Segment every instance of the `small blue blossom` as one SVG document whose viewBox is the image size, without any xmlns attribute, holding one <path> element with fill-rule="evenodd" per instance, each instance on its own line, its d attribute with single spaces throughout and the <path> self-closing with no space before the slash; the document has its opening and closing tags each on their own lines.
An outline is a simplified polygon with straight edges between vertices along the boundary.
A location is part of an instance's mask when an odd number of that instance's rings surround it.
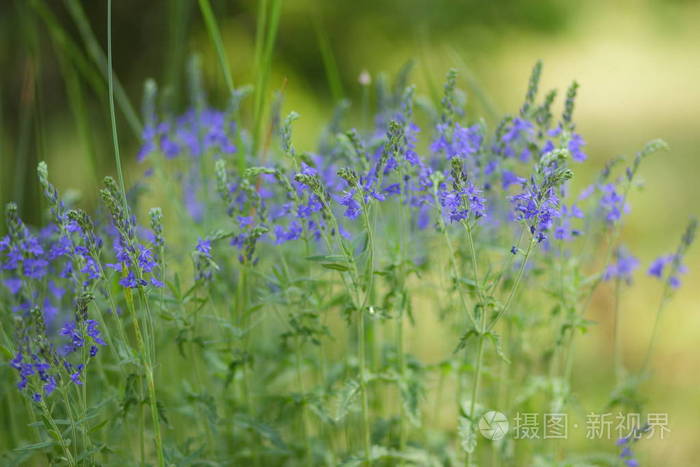
<svg viewBox="0 0 700 467">
<path fill-rule="evenodd" d="M 526 180 L 523 178 L 518 176 L 514 173 L 505 169 L 502 173 L 502 187 L 505 191 L 512 185 L 520 184 L 520 185 L 524 184 Z"/>
<path fill-rule="evenodd" d="M 450 130 L 447 125 L 441 123 L 437 126 L 438 138 L 431 144 L 431 150 L 436 153 L 443 153 L 448 161 L 454 157 L 465 158 L 474 154 L 480 150 L 483 140 L 482 130 L 479 125 L 474 125 L 470 127 L 462 127 L 459 123 L 455 123 L 451 135 L 448 134 Z"/>
<path fill-rule="evenodd" d="M 3 283 L 7 288 L 10 292 L 11 294 L 15 295 L 18 293 L 22 286 L 22 280 L 18 278 L 8 278 L 3 281 Z"/>
<path fill-rule="evenodd" d="M 666 255 L 660 257 L 653 261 L 648 270 L 648 275 L 662 279 L 667 265 L 673 264 L 676 259 L 676 255 Z M 683 274 L 687 272 L 687 268 L 679 262 L 675 268 L 672 268 L 668 278 L 668 282 L 671 287 L 675 289 L 679 288 L 681 284 L 679 274 Z"/>
<path fill-rule="evenodd" d="M 606 219 L 610 224 L 617 222 L 621 218 L 623 213 L 628 211 L 628 207 L 623 204 L 624 199 L 617 191 L 614 184 L 607 184 L 599 187 L 603 194 L 600 200 L 600 205 L 604 213 Z"/>
<path fill-rule="evenodd" d="M 87 328 L 86 332 L 88 336 L 92 338 L 93 342 L 100 345 L 104 346 L 107 344 L 101 339 L 99 330 L 97 327 L 99 323 L 95 320 L 88 319 L 86 322 Z"/>
<path fill-rule="evenodd" d="M 553 225 L 553 221 L 561 216 L 561 211 L 559 208 L 559 199 L 553 187 L 545 188 L 540 187 L 534 180 L 530 181 L 522 192 L 511 197 L 511 201 L 513 205 L 516 220 L 524 221 L 528 224 L 531 234 L 535 235 L 538 241 L 541 242 L 546 238 L 546 232 L 550 230 Z"/>
<path fill-rule="evenodd" d="M 514 118 L 507 124 L 505 132 L 501 135 L 500 145 L 501 143 L 500 151 L 505 157 L 510 158 L 517 157 L 520 161 L 525 162 L 529 161 L 531 156 L 529 145 L 534 137 L 534 126 L 530 121 L 520 118 Z"/>
<path fill-rule="evenodd" d="M 69 353 L 74 351 L 84 345 L 84 340 L 75 323 L 71 321 L 64 324 L 59 333 L 61 335 L 69 337 L 71 339 L 71 343 L 66 347 L 66 352 Z"/>
<path fill-rule="evenodd" d="M 152 253 L 149 249 L 144 246 L 139 244 L 138 247 L 138 262 L 140 267 L 143 271 L 147 273 L 152 271 L 157 265 L 157 263 L 153 257 Z"/>
<path fill-rule="evenodd" d="M 353 191 L 346 192 L 340 200 L 340 204 L 346 208 L 344 215 L 349 219 L 354 219 L 358 217 L 361 211 L 361 207 L 359 203 L 355 198 L 355 190 L 351 190 Z"/>
<path fill-rule="evenodd" d="M 83 383 L 80 379 L 84 366 L 83 364 L 78 364 L 75 368 L 76 371 L 70 374 L 70 377 L 71 381 L 77 385 L 82 385 Z"/>
<path fill-rule="evenodd" d="M 577 162 L 582 162 L 586 160 L 587 156 L 582 148 L 586 144 L 582 136 L 577 133 L 572 133 L 570 141 L 569 139 L 568 148 L 571 154 L 572 159 Z"/>
<path fill-rule="evenodd" d="M 57 384 L 56 380 L 54 376 L 48 376 L 47 381 L 44 385 L 43 388 L 44 392 L 47 396 L 51 394 L 56 388 Z"/>
<path fill-rule="evenodd" d="M 616 262 L 609 265 L 608 266 L 602 278 L 607 281 L 613 278 L 618 278 L 624 280 L 628 283 L 631 283 L 632 278 L 632 274 L 639 265 L 639 260 L 635 257 L 627 253 L 625 249 L 621 248 L 616 252 Z"/>
<path fill-rule="evenodd" d="M 127 275 L 119 280 L 119 284 L 126 288 L 137 288 L 140 286 L 144 286 L 148 284 L 145 280 L 136 278 L 134 272 L 130 270 Z"/>
<path fill-rule="evenodd" d="M 211 257 L 211 241 L 208 239 L 204 239 L 206 240 L 199 239 L 197 244 L 195 248 L 196 250 L 206 256 Z"/>
<path fill-rule="evenodd" d="M 275 244 L 281 244 L 293 240 L 300 239 L 303 232 L 302 226 L 296 221 L 292 221 L 286 231 L 281 225 L 276 225 L 274 231 L 276 239 Z"/>
</svg>

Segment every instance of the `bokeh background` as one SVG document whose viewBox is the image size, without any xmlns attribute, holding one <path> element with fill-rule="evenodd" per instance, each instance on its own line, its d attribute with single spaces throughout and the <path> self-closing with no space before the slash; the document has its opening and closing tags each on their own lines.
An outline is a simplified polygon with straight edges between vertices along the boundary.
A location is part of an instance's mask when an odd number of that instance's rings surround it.
<svg viewBox="0 0 700 467">
<path fill-rule="evenodd" d="M 456 67 L 472 108 L 488 115 L 515 112 L 525 92 L 529 71 L 538 58 L 544 61 L 543 87 L 563 90 L 574 78 L 581 84 L 576 111 L 578 127 L 588 143 L 589 161 L 579 171 L 581 180 L 599 170 L 607 159 L 621 154 L 630 157 L 649 139 L 662 137 L 673 150 L 650 159 L 643 168 L 646 188 L 633 194 L 622 237 L 646 267 L 654 257 L 673 250 L 688 218 L 699 213 L 700 187 L 700 2 L 691 0 L 589 0 L 582 2 L 531 0 L 354 0 L 289 0 L 284 3 L 274 54 L 270 91 L 284 87 L 284 112 L 294 109 L 301 114 L 294 137 L 300 149 L 313 149 L 318 127 L 332 114 L 333 102 L 344 96 L 355 103 L 350 112 L 358 118 L 362 91 L 357 78 L 364 69 L 375 79 L 380 72 L 394 73 L 409 60 L 416 60 L 412 79 L 421 95 L 430 97 L 440 90 L 446 70 Z M 59 190 L 75 189 L 86 206 L 94 205 L 98 175 L 114 174 L 105 79 L 90 57 L 90 46 L 106 50 L 106 0 L 81 1 L 86 20 L 97 41 L 90 43 L 72 14 L 70 0 L 2 0 L 0 9 L 0 202 L 18 201 L 23 217 L 35 222 L 41 217 L 34 169 L 39 159 L 47 161 Z M 195 0 L 115 0 L 113 6 L 114 70 L 138 115 L 144 80 L 153 77 L 166 92 L 171 109 L 187 107 L 186 64 L 191 54 L 200 54 L 210 103 L 221 106 L 226 88 Z M 641 449 L 649 465 L 696 465 L 700 454 L 700 359 L 700 247 L 690 251 L 683 287 L 663 318 L 660 344 L 655 356 L 653 378 L 644 385 L 651 412 L 668 412 L 671 433 Z M 587 398 L 580 403 L 592 411 L 603 404 L 611 388 L 610 364 L 612 330 L 610 289 L 601 288 L 588 317 L 597 323 L 580 342 L 573 382 Z M 257 1 L 213 1 L 236 85 L 251 83 Z M 626 363 L 631 368 L 639 367 L 650 333 L 661 287 L 639 270 L 633 292 L 625 294 L 623 307 Z M 135 162 L 139 137 L 121 111 L 118 116 L 123 158 L 131 178 L 142 170 Z M 329 76 L 325 63 L 334 63 L 335 76 Z"/>
</svg>

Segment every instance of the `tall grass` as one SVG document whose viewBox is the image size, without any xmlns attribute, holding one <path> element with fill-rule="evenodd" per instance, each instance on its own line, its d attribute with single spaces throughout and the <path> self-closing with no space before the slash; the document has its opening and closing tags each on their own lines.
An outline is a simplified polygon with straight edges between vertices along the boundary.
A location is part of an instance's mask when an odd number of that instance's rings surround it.
<svg viewBox="0 0 700 467">
<path fill-rule="evenodd" d="M 649 416 L 642 381 L 650 376 L 662 318 L 680 286 L 686 256 L 698 224 L 692 220 L 675 250 L 652 263 L 647 272 L 658 279 L 661 296 L 645 360 L 638 369 L 625 359 L 622 343 L 628 309 L 625 297 L 639 264 L 620 247 L 627 205 L 633 201 L 645 160 L 667 146 L 652 140 L 627 163 L 609 162 L 585 193 L 574 193 L 569 181 L 586 161 L 584 142 L 573 121 L 577 84 L 570 85 L 559 115 L 552 108 L 556 93 L 539 93 L 542 62 L 534 66 L 522 107 L 501 117 L 455 51 L 453 59 L 466 73 L 467 94 L 460 90 L 461 75 L 452 69 L 440 91 L 426 62 L 431 100 L 410 84 L 411 62 L 392 79 L 362 75 L 362 126 L 355 130 L 344 120 L 344 103 L 319 133 L 318 146 L 298 150 L 293 125 L 300 115 L 282 113 L 282 95 L 269 99 L 275 45 L 283 6 L 281 0 L 262 0 L 258 5 L 251 114 L 241 111 L 246 90 L 235 87 L 219 21 L 209 0 L 197 2 L 226 86 L 226 99 L 218 105 L 207 100 L 197 55 L 182 69 L 190 9 L 185 2 L 174 2 L 169 10 L 173 47 L 164 73 L 172 92 L 179 92 L 180 74 L 189 76 L 189 111 L 176 112 L 151 80 L 146 81 L 142 120 L 136 115 L 114 72 L 112 0 L 107 0 L 105 54 L 78 0 L 64 0 L 83 45 L 77 45 L 45 2 L 31 0 L 28 34 L 38 48 L 36 25 L 44 24 L 54 43 L 71 112 L 85 152 L 86 170 L 100 171 L 85 90 L 106 95 L 116 176 L 103 179 L 100 208 L 88 215 L 77 200 L 55 189 L 45 162 L 36 167 L 44 223 L 25 224 L 15 203 L 7 205 L 0 248 L 0 339 L 4 427 L 0 463 L 11 465 L 377 465 L 632 465 L 652 428 L 640 420 L 618 439 L 587 440 L 585 453 L 573 441 L 523 438 L 520 426 L 501 434 L 489 411 L 499 411 L 513 423 L 522 414 L 569 414 L 575 419 L 584 388 L 573 379 L 576 343 L 592 324 L 587 317 L 599 290 L 612 284 L 614 297 L 609 310 L 617 324 L 612 339 L 611 380 L 602 382 L 609 394 L 604 409 Z M 33 127 L 37 153 L 44 158 L 41 99 L 35 71 L 46 51 L 40 49 L 23 73 L 26 86 L 18 160 L 26 164 Z M 313 17 L 321 58 L 334 100 L 346 95 L 322 19 Z M 126 173 L 127 158 L 120 141 L 120 117 L 143 145 L 137 157 L 144 170 Z M 468 112 L 464 95 L 476 95 L 486 115 Z M 20 180 L 30 168 L 16 163 Z M 50 171 L 76 170 L 55 164 Z"/>
</svg>

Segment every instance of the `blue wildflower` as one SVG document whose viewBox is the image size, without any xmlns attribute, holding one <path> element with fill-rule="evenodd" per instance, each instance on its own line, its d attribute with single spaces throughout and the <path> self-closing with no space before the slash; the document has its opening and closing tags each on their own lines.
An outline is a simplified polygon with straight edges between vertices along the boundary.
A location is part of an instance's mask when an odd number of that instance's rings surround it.
<svg viewBox="0 0 700 467">
<path fill-rule="evenodd" d="M 206 240 L 199 239 L 197 244 L 195 248 L 196 250 L 206 256 L 211 257 L 211 241 L 208 239 L 204 239 Z"/>
<path fill-rule="evenodd" d="M 148 284 L 145 280 L 136 278 L 134 272 L 130 270 L 127 275 L 119 280 L 119 284 L 126 288 L 137 288 L 140 286 L 144 286 Z"/>
<path fill-rule="evenodd" d="M 582 148 L 586 144 L 582 136 L 577 133 L 573 133 L 568 143 L 568 148 L 571 154 L 573 160 L 577 162 L 582 162 L 586 160 L 587 156 Z"/>
<path fill-rule="evenodd" d="M 66 348 L 67 353 L 70 353 L 74 351 L 78 348 L 81 348 L 84 344 L 84 340 L 81 334 L 77 328 L 75 323 L 71 321 L 64 323 L 63 328 L 59 331 L 60 335 L 66 336 L 71 339 L 71 343 Z"/>
<path fill-rule="evenodd" d="M 610 223 L 615 223 L 621 218 L 623 213 L 628 211 L 628 207 L 623 204 L 624 200 L 622 196 L 618 193 L 614 184 L 607 184 L 599 187 L 603 194 L 600 200 L 600 205 L 604 213 L 606 220 Z"/>
<path fill-rule="evenodd" d="M 57 384 L 56 380 L 54 376 L 48 376 L 47 381 L 44 385 L 43 388 L 45 395 L 49 395 L 56 389 L 57 385 Z"/>
<path fill-rule="evenodd" d="M 649 274 L 658 278 L 662 277 L 665 266 L 671 262 L 674 257 L 670 255 L 662 256 L 654 260 L 648 270 L 648 274 Z"/>
<path fill-rule="evenodd" d="M 527 181 L 523 178 L 518 176 L 514 173 L 505 169 L 502 173 L 501 182 L 502 180 L 502 187 L 505 191 L 512 185 L 519 184 L 523 184 Z"/>
<path fill-rule="evenodd" d="M 275 244 L 281 244 L 293 240 L 300 239 L 303 232 L 302 226 L 296 221 L 292 221 L 286 231 L 281 225 L 276 225 L 274 231 L 276 239 Z"/>
<path fill-rule="evenodd" d="M 673 265 L 677 258 L 677 255 L 666 255 L 658 258 L 653 261 L 648 270 L 648 274 L 661 279 L 663 276 L 667 265 Z M 671 287 L 675 289 L 680 287 L 681 283 L 679 276 L 679 274 L 683 274 L 687 272 L 687 268 L 678 261 L 677 267 L 672 267 L 668 278 L 668 282 Z"/>
<path fill-rule="evenodd" d="M 560 217 L 561 213 L 559 206 L 559 199 L 553 187 L 542 189 L 532 180 L 527 186 L 524 191 L 510 198 L 514 206 L 515 215 L 517 220 L 527 222 L 530 227 L 531 234 L 536 235 L 538 241 L 541 242 L 546 238 L 546 232 L 552 227 L 554 219 Z"/>
<path fill-rule="evenodd" d="M 16 295 L 19 291 L 22 286 L 22 280 L 18 278 L 8 278 L 3 281 L 4 284 L 11 293 L 11 294 Z"/>
<path fill-rule="evenodd" d="M 101 339 L 99 329 L 96 328 L 99 324 L 96 320 L 87 319 L 86 322 L 87 328 L 86 332 L 88 336 L 92 338 L 93 342 L 94 342 L 105 347 L 106 343 Z"/>
<path fill-rule="evenodd" d="M 84 366 L 84 364 L 80 364 L 75 367 L 76 371 L 70 374 L 70 377 L 71 381 L 77 385 L 82 385 L 83 383 L 80 379 Z"/>
<path fill-rule="evenodd" d="M 355 190 L 350 190 L 352 191 L 346 192 L 340 200 L 340 204 L 346 208 L 344 215 L 350 219 L 354 219 L 358 217 L 361 211 L 361 207 L 359 203 L 355 198 Z"/>
<path fill-rule="evenodd" d="M 496 148 L 498 152 L 509 158 L 517 157 L 521 162 L 528 162 L 531 156 L 531 152 L 529 147 L 534 137 L 534 126 L 530 121 L 520 118 L 514 118 L 506 125 L 505 130 L 501 136 L 500 141 L 500 148 Z"/>
</svg>

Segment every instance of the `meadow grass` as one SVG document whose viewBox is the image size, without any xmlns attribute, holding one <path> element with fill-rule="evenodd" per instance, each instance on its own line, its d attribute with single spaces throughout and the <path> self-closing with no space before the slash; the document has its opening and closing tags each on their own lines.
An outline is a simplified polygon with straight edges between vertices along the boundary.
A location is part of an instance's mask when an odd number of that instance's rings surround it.
<svg viewBox="0 0 700 467">
<path fill-rule="evenodd" d="M 0 247 L 0 350 L 4 354 L 2 462 L 9 464 L 138 465 L 637 465 L 638 444 L 664 430 L 657 416 L 647 410 L 641 383 L 650 377 L 661 318 L 681 284 L 685 255 L 694 240 L 697 222 L 692 219 L 678 242 L 644 269 L 659 280 L 660 299 L 645 360 L 639 369 L 626 364 L 622 350 L 624 300 L 642 263 L 620 243 L 620 233 L 646 160 L 668 147 L 653 139 L 628 160 L 614 159 L 579 194 L 569 184 L 579 165 L 589 163 L 574 117 L 578 83 L 568 86 L 560 114 L 553 110 L 556 93 L 540 94 L 542 63 L 535 64 L 522 107 L 496 120 L 467 113 L 457 71 L 451 70 L 430 103 L 410 82 L 411 63 L 393 78 L 362 76 L 362 118 L 357 129 L 348 125 L 342 101 L 312 150 L 298 150 L 292 127 L 299 114 L 282 115 L 283 91 L 271 102 L 268 89 L 282 1 L 266 0 L 259 3 L 250 106 L 247 87 L 235 88 L 217 17 L 208 0 L 197 3 L 228 90 L 220 105 L 208 101 L 196 55 L 188 66 L 190 105 L 184 113 L 174 113 L 152 80 L 145 85 L 143 115 L 138 118 L 113 71 L 111 0 L 107 2 L 107 51 L 102 50 L 78 1 L 65 0 L 86 49 L 72 43 L 43 1 L 28 4 L 53 36 L 71 106 L 86 153 L 87 170 L 98 171 L 82 87 L 105 85 L 117 179 L 103 179 L 100 208 L 90 213 L 53 186 L 47 164 L 37 164 L 43 222 L 26 225 L 15 203 L 8 203 Z M 619 413 L 632 421 L 582 453 L 565 440 L 532 435 L 533 426 L 520 424 L 521 415 L 579 414 L 582 410 L 572 376 L 576 343 L 593 323 L 586 317 L 596 290 L 608 282 L 614 287 L 613 380 L 605 404 L 585 411 Z M 118 132 L 120 115 L 141 140 L 140 176 L 125 180 Z M 330 89 L 337 99 L 345 95 L 323 25 L 317 17 L 315 24 Z M 186 8 L 178 4 L 172 8 L 174 36 Z M 491 410 L 505 415 L 512 425 L 503 433 Z"/>
</svg>

